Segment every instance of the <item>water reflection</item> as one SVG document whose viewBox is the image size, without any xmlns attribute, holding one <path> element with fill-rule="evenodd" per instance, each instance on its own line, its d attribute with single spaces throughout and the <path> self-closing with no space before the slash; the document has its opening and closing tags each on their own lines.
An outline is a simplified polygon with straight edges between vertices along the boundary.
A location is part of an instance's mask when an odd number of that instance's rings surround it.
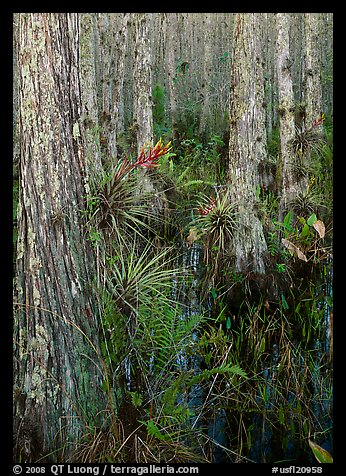
<svg viewBox="0 0 346 476">
<path fill-rule="evenodd" d="M 308 336 L 305 340 L 299 339 L 289 341 L 289 350 L 284 346 L 288 343 L 280 337 L 276 342 L 271 342 L 271 349 L 263 355 L 262 364 L 255 364 L 261 369 L 252 383 L 256 396 L 248 409 L 232 407 L 229 400 L 225 399 L 225 405 L 220 404 L 223 400 L 216 397 L 208 400 L 205 388 L 198 384 L 192 386 L 188 394 L 181 397 L 187 399 L 189 407 L 194 414 L 189 423 L 192 428 L 204 427 L 205 440 L 209 442 L 210 455 L 213 462 L 238 462 L 243 460 L 260 463 L 271 462 L 294 462 L 298 464 L 315 464 L 316 461 L 308 445 L 309 437 L 332 454 L 332 408 L 333 404 L 331 370 L 332 288 L 332 270 L 324 278 L 321 289 L 316 288 L 316 316 L 319 311 L 323 318 L 313 327 L 311 322 L 307 320 Z M 194 242 L 191 247 L 185 249 L 182 259 L 186 274 L 192 271 L 192 278 L 182 283 L 183 289 L 174 289 L 175 297 L 183 295 L 188 297 L 184 300 L 185 308 L 182 318 L 203 311 L 199 297 L 199 275 L 203 248 Z M 193 369 L 196 374 L 201 371 L 203 359 L 197 356 L 188 356 L 182 352 L 179 358 L 179 368 L 187 371 Z M 233 446 L 241 431 L 243 432 L 241 448 Z M 246 355 L 239 355 L 237 361 L 246 367 Z M 195 340 L 199 337 L 195 334 L 191 337 Z"/>
</svg>

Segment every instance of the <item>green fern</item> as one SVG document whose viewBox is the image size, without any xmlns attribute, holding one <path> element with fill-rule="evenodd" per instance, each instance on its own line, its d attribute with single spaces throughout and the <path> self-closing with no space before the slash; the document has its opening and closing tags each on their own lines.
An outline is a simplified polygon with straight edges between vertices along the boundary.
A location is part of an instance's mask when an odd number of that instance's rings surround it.
<svg viewBox="0 0 346 476">
<path fill-rule="evenodd" d="M 191 385 L 196 384 L 208 379 L 213 375 L 218 374 L 223 374 L 238 375 L 244 378 L 248 378 L 246 372 L 237 365 L 233 365 L 229 364 L 222 365 L 218 367 L 213 367 L 215 368 L 205 370 L 199 374 L 193 377 L 189 383 Z"/>
<path fill-rule="evenodd" d="M 202 180 L 191 180 L 187 182 L 182 185 L 183 188 L 187 188 L 195 185 L 201 185 L 206 183 Z"/>
<path fill-rule="evenodd" d="M 162 433 L 161 432 L 157 425 L 151 420 L 145 422 L 143 421 L 139 421 L 145 425 L 149 436 L 151 436 L 159 439 L 160 440 L 165 440 L 169 439 L 169 435 L 165 435 Z"/>
<path fill-rule="evenodd" d="M 145 352 L 153 357 L 153 373 L 170 372 L 178 366 L 179 356 L 190 348 L 193 333 L 207 318 L 206 316 L 197 314 L 198 315 L 183 316 L 183 307 L 177 304 L 174 306 L 169 302 L 163 301 L 159 298 L 151 301 L 150 306 L 146 304 L 139 308 L 138 317 L 138 326 L 137 333 L 138 345 L 141 345 Z"/>
<path fill-rule="evenodd" d="M 190 166 L 187 166 L 179 176 L 176 180 L 176 185 L 179 185 L 190 170 Z"/>
</svg>

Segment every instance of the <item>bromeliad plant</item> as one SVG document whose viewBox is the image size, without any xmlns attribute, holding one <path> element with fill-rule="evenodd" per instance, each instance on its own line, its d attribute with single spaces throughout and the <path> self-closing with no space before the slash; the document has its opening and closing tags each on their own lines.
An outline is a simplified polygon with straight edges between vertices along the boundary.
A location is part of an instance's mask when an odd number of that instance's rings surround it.
<svg viewBox="0 0 346 476">
<path fill-rule="evenodd" d="M 154 147 L 148 146 L 143 146 L 141 151 L 135 162 L 132 162 L 127 158 L 120 162 L 107 173 L 104 177 L 99 188 L 89 201 L 89 207 L 88 214 L 90 223 L 94 230 L 103 231 L 103 235 L 119 244 L 128 241 L 128 237 L 133 235 L 133 233 L 143 235 L 143 230 L 150 228 L 148 224 L 153 219 L 148 202 L 151 197 L 149 193 L 143 193 L 139 196 L 138 178 L 134 172 L 137 169 L 153 169 L 159 166 L 159 159 L 171 150 L 170 143 L 163 147 L 161 138 Z"/>
<path fill-rule="evenodd" d="M 294 138 L 292 141 L 292 145 L 293 149 L 298 156 L 302 157 L 309 150 L 318 148 L 321 145 L 322 137 L 321 133 L 316 128 L 323 125 L 325 119 L 325 115 L 323 113 L 319 118 L 314 121 L 311 127 L 307 128 L 296 128 L 296 133 Z"/>
<path fill-rule="evenodd" d="M 126 158 L 122 163 L 119 170 L 114 177 L 118 179 L 124 177 L 137 167 L 140 167 L 144 169 L 151 169 L 155 168 L 159 166 L 159 158 L 164 155 L 168 153 L 171 149 L 171 141 L 165 146 L 162 145 L 162 139 L 160 139 L 153 148 L 149 146 L 150 147 L 143 146 L 139 155 L 136 161 L 132 163 Z"/>
<path fill-rule="evenodd" d="M 235 204 L 231 202 L 228 191 L 222 194 L 218 194 L 216 198 L 214 197 L 203 196 L 197 210 L 199 216 L 193 219 L 190 228 L 190 232 L 187 238 L 188 245 L 191 246 L 193 242 L 199 239 L 203 239 L 204 249 L 204 255 L 203 259 L 206 266 L 207 277 L 207 281 L 214 281 L 214 278 L 219 275 L 221 260 L 230 253 L 232 238 L 237 225 L 237 221 L 238 213 Z"/>
<path fill-rule="evenodd" d="M 320 126 L 322 126 L 325 119 L 324 113 L 319 118 L 315 120 L 310 128 L 296 128 L 295 135 L 291 142 L 292 151 L 294 152 L 294 156 L 292 159 L 292 167 L 297 177 L 307 177 L 313 170 L 313 161 L 310 160 L 315 151 L 320 156 L 325 142 L 324 134 L 320 130 Z"/>
<path fill-rule="evenodd" d="M 218 195 L 217 198 L 211 197 L 204 197 L 203 201 L 198 208 L 199 217 L 196 219 L 195 223 L 197 227 L 202 233 L 207 250 L 222 253 L 226 251 L 229 246 L 231 240 L 237 223 L 237 214 L 235 206 L 230 200 L 228 192 L 222 195 Z"/>
</svg>

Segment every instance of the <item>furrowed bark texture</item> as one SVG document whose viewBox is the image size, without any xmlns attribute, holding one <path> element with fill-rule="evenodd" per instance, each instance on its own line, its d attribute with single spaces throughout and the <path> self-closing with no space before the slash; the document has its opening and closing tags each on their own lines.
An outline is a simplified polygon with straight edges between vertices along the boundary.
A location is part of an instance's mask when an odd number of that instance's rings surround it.
<svg viewBox="0 0 346 476">
<path fill-rule="evenodd" d="M 79 18 L 77 14 L 33 14 L 20 14 L 20 41 L 19 54 L 20 76 L 20 192 L 18 216 L 17 291 L 18 310 L 15 315 L 14 339 L 15 347 L 15 459 L 30 462 L 50 452 L 59 452 L 62 461 L 67 459 L 89 418 L 97 424 L 96 414 L 103 408 L 100 387 L 101 375 L 96 363 L 98 344 L 98 324 L 94 314 L 90 285 L 93 268 L 93 258 L 88 249 L 81 211 L 85 194 L 85 168 L 79 120 L 81 114 L 79 72 Z M 57 453 L 53 453 L 49 460 L 57 460 Z"/>
<path fill-rule="evenodd" d="M 320 31 L 320 20 L 321 14 L 317 13 L 304 13 L 305 39 L 305 90 L 306 112 L 306 126 L 307 128 L 311 127 L 313 123 L 322 113 L 322 98 L 321 75 L 321 63 L 320 52 L 318 47 Z"/>
<path fill-rule="evenodd" d="M 152 97 L 151 94 L 152 85 L 151 66 L 150 28 L 152 23 L 152 14 L 143 13 L 135 14 L 135 33 L 136 37 L 135 44 L 134 84 L 134 113 L 137 126 L 137 149 L 139 154 L 143 145 L 151 143 L 153 139 Z"/>
<path fill-rule="evenodd" d="M 123 114 L 122 110 L 124 74 L 125 68 L 124 64 L 128 31 L 128 22 L 130 14 L 102 14 L 89 13 L 81 15 L 81 56 L 80 60 L 81 70 L 83 120 L 86 142 L 86 158 L 87 168 L 95 182 L 102 180 L 102 168 L 116 162 L 118 151 L 118 142 L 119 134 L 123 128 Z"/>
<path fill-rule="evenodd" d="M 151 70 L 152 64 L 150 40 L 150 31 L 152 23 L 152 14 L 148 13 L 134 13 L 135 35 L 135 44 L 134 81 L 134 121 L 136 130 L 137 148 L 138 155 L 140 154 L 142 147 L 153 143 L 153 126 L 152 103 L 152 77 Z M 141 180 L 141 189 L 145 192 L 152 192 L 156 190 L 145 170 L 140 170 Z"/>
<path fill-rule="evenodd" d="M 102 154 L 99 137 L 100 127 L 99 121 L 97 91 L 98 79 L 97 69 L 96 46 L 96 13 L 81 14 L 80 24 L 81 22 L 80 51 L 80 71 L 81 81 L 83 85 L 81 89 L 82 96 L 81 100 L 84 131 L 84 140 L 87 172 L 94 177 L 99 177 L 102 172 L 102 163 L 101 158 Z"/>
<path fill-rule="evenodd" d="M 203 20 L 202 20 L 204 28 L 204 49 L 203 70 L 201 94 L 202 100 L 202 104 L 199 128 L 199 133 L 202 138 L 206 138 L 209 130 L 208 123 L 208 118 L 210 121 L 210 113 L 211 105 L 210 96 L 212 91 L 213 73 L 213 48 L 212 48 L 214 41 L 213 35 L 214 31 L 212 28 L 212 18 L 210 14 L 205 14 Z"/>
<path fill-rule="evenodd" d="M 177 95 L 176 78 L 176 60 L 178 52 L 177 26 L 178 22 L 177 13 L 164 13 L 165 43 L 165 57 L 169 95 L 169 99 L 170 121 L 172 129 L 172 133 L 173 139 L 176 139 L 177 115 L 177 103 L 178 99 Z"/>
<path fill-rule="evenodd" d="M 276 54 L 278 85 L 280 128 L 280 134 L 281 156 L 280 160 L 281 180 L 281 197 L 279 213 L 279 219 L 281 220 L 285 209 L 302 188 L 302 183 L 298 180 L 294 171 L 294 158 L 292 144 L 295 134 L 294 99 L 291 71 L 290 48 L 289 27 L 290 29 L 290 15 L 286 13 L 276 13 L 277 39 L 277 45 Z"/>
<path fill-rule="evenodd" d="M 230 112 L 229 172 L 229 181 L 232 198 L 238 205 L 238 226 L 235 231 L 234 242 L 236 261 L 236 267 L 239 272 L 265 273 L 264 258 L 267 251 L 262 225 L 255 212 L 256 190 L 259 180 L 258 166 L 265 157 L 265 117 L 263 107 L 263 75 L 257 34 L 258 19 L 256 14 L 236 14 L 234 29 L 234 45 L 233 49 Z"/>
<path fill-rule="evenodd" d="M 124 65 L 127 37 L 127 27 L 130 14 L 121 14 L 112 13 L 108 14 L 98 14 L 97 21 L 97 29 L 98 47 L 99 55 L 97 61 L 97 68 L 100 73 L 99 118 L 105 142 L 104 151 L 108 158 L 115 158 L 117 154 L 117 136 L 119 132 L 120 113 L 119 109 L 122 92 L 124 77 Z"/>
</svg>

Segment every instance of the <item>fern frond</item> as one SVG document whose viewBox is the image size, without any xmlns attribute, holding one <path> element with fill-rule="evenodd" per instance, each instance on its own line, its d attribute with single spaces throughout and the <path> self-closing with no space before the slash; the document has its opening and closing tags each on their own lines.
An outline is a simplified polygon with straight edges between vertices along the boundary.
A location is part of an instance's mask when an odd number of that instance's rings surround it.
<svg viewBox="0 0 346 476">
<path fill-rule="evenodd" d="M 190 383 L 192 385 L 208 379 L 213 375 L 218 374 L 223 374 L 238 375 L 244 378 L 248 378 L 246 372 L 242 369 L 237 364 L 233 365 L 229 364 L 225 364 L 218 367 L 213 367 L 215 368 L 205 370 L 199 374 L 193 377 Z"/>
</svg>

